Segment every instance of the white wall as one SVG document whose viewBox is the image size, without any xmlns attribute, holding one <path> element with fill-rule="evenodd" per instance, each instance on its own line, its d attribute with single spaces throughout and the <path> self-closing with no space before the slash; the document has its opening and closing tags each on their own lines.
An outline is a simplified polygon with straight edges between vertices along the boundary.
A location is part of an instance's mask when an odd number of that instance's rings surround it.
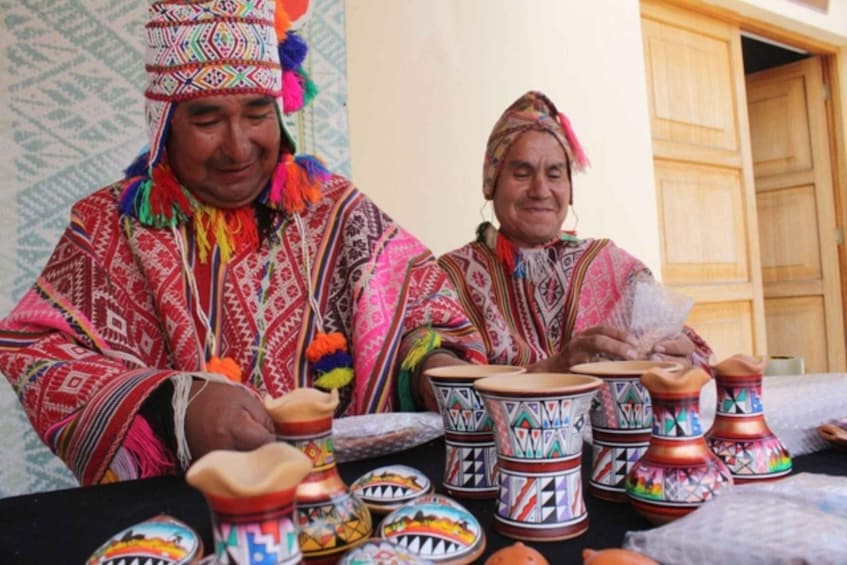
<svg viewBox="0 0 847 565">
<path fill-rule="evenodd" d="M 346 0 L 350 140 L 354 181 L 384 209 L 439 254 L 471 240 L 480 218 L 482 160 L 488 133 L 501 112 L 516 98 L 529 89 L 543 90 L 569 116 L 593 164 L 589 172 L 574 179 L 580 236 L 610 236 L 658 272 L 659 256 L 656 209 L 638 2 L 631 0 Z"/>
</svg>

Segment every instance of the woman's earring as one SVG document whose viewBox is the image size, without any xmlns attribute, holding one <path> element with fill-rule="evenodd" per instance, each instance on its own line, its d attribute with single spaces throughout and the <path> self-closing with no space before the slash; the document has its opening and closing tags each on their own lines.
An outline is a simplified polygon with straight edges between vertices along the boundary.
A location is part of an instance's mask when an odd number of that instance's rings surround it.
<svg viewBox="0 0 847 565">
<path fill-rule="evenodd" d="M 568 213 L 566 218 L 573 218 L 573 228 L 563 228 L 563 231 L 573 236 L 577 236 L 577 229 L 579 222 L 579 218 L 575 208 L 572 204 L 569 204 L 569 208 Z"/>
<path fill-rule="evenodd" d="M 488 205 L 491 204 L 491 200 L 485 200 L 479 210 L 480 216 L 483 222 L 493 223 L 493 214 L 492 207 Z M 486 215 L 486 208 L 487 210 L 487 218 Z"/>
</svg>

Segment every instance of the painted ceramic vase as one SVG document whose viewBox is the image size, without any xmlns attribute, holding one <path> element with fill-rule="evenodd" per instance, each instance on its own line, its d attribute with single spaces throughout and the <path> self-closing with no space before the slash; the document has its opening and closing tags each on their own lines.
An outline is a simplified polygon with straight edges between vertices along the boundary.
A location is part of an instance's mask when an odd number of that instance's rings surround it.
<svg viewBox="0 0 847 565">
<path fill-rule="evenodd" d="M 714 422 L 706 435 L 707 442 L 714 453 L 727 464 L 736 483 L 742 483 L 779 478 L 790 473 L 792 466 L 791 458 L 786 448 L 768 426 L 765 420 L 762 401 L 762 377 L 766 363 L 764 359 L 738 354 L 725 360 L 713 367 L 716 383 L 716 410 Z"/>
<path fill-rule="evenodd" d="M 573 373 L 590 375 L 601 379 L 603 384 L 593 399 L 590 411 L 592 435 L 592 465 L 588 490 L 594 497 L 617 502 L 626 502 L 625 482 L 627 473 L 645 452 L 649 444 L 653 415 L 650 395 L 640 381 L 641 375 L 650 368 L 657 367 L 668 370 L 681 370 L 682 364 L 667 362 L 640 361 L 609 361 L 577 365 L 570 368 Z"/>
<path fill-rule="evenodd" d="M 485 550 L 486 542 L 485 533 L 478 520 L 466 508 L 454 501 L 443 503 L 435 499 L 429 502 L 415 502 L 403 506 L 388 514 L 380 524 L 380 536 L 403 549 L 433 563 L 449 565 L 462 565 L 474 563 Z"/>
<path fill-rule="evenodd" d="M 581 461 L 583 442 L 582 433 L 588 422 L 588 412 L 593 394 L 603 385 L 600 379 L 583 375 L 548 373 L 526 373 L 518 379 L 508 376 L 496 376 L 478 380 L 474 385 L 483 398 L 494 425 L 500 478 L 500 482 L 494 518 L 494 529 L 505 536 L 530 541 L 549 541 L 569 539 L 582 534 L 588 529 L 589 519 L 582 493 Z"/>
<path fill-rule="evenodd" d="M 203 493 L 211 509 L 215 550 L 215 563 L 238 565 L 254 565 L 272 563 L 289 565 L 302 563 L 302 555 L 294 522 L 295 495 L 298 484 L 311 471 L 311 461 L 296 448 L 281 442 L 274 442 L 249 452 L 221 450 L 211 452 L 197 460 L 189 469 L 185 480 Z"/>
<path fill-rule="evenodd" d="M 453 496 L 471 498 L 496 498 L 498 491 L 497 457 L 492 425 L 483 401 L 473 387 L 473 383 L 480 378 L 497 375 L 517 375 L 525 372 L 525 368 L 505 365 L 456 365 L 427 370 L 424 374 L 429 377 L 443 420 L 445 440 L 445 462 L 443 480 L 444 488 Z"/>
<path fill-rule="evenodd" d="M 649 447 L 642 457 L 632 468 L 626 478 L 626 494 L 632 506 L 654 524 L 666 523 L 695 510 L 700 504 L 716 495 L 722 488 L 733 484 L 731 473 L 725 464 L 711 451 L 706 443 L 700 423 L 699 410 L 700 389 L 711 378 L 702 368 L 690 368 L 683 371 L 668 371 L 660 369 L 649 369 L 640 380 L 650 393 L 654 418 Z"/>
<path fill-rule="evenodd" d="M 372 519 L 368 507 L 352 494 L 340 476 L 336 464 L 332 439 L 332 427 L 333 415 L 338 404 L 337 390 L 328 393 L 312 388 L 298 388 L 276 399 L 265 398 L 265 406 L 274 421 L 278 439 L 293 444 L 312 461 L 312 469 L 296 489 L 296 512 L 300 546 L 307 564 L 336 563 L 342 554 L 364 543 L 372 534 Z"/>
</svg>

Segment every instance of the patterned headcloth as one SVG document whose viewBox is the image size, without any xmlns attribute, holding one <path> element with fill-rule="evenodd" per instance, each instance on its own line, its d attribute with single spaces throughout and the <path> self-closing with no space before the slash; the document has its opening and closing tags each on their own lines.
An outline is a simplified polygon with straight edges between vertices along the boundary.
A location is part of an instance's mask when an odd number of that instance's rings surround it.
<svg viewBox="0 0 847 565">
<path fill-rule="evenodd" d="M 282 130 L 293 151 L 294 144 L 282 121 L 282 114 L 298 111 L 314 92 L 314 87 L 301 67 L 307 48 L 302 39 L 287 31 L 290 24 L 283 8 L 271 0 L 170 0 L 153 2 L 150 7 L 150 17 L 146 25 L 147 47 L 145 60 L 148 77 L 145 108 L 150 142 L 148 165 L 150 169 L 160 160 L 174 103 L 201 97 L 231 94 L 261 94 L 275 97 Z"/>
<path fill-rule="evenodd" d="M 586 169 L 589 162 L 565 115 L 557 110 L 554 104 L 542 92 L 530 91 L 523 95 L 507 108 L 495 125 L 488 139 L 483 170 L 483 193 L 486 200 L 492 200 L 496 185 L 503 163 L 503 159 L 512 143 L 523 133 L 530 130 L 546 131 L 552 134 L 563 148 L 567 157 L 570 170 L 580 172 Z"/>
</svg>

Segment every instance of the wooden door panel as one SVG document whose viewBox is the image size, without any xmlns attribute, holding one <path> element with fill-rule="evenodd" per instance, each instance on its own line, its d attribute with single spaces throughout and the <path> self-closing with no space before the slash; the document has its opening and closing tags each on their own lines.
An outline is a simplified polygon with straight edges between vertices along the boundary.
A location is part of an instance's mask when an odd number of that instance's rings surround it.
<svg viewBox="0 0 847 565">
<path fill-rule="evenodd" d="M 808 185 L 793 188 L 760 192 L 757 198 L 759 236 L 761 251 L 761 260 L 764 283 L 783 281 L 821 279 L 820 244 L 818 234 L 817 215 L 814 186 Z"/>
<path fill-rule="evenodd" d="M 838 253 L 835 236 L 836 225 L 821 63 L 816 56 L 790 64 L 752 74 L 747 79 L 751 134 L 756 176 L 755 180 L 767 334 L 768 350 L 775 354 L 789 354 L 783 350 L 790 347 L 802 349 L 808 371 L 843 371 L 846 365 L 843 308 Z"/>
<path fill-rule="evenodd" d="M 736 301 L 734 302 L 706 303 L 699 303 L 694 306 L 687 322 L 691 327 L 709 343 L 717 360 L 724 359 L 736 353 L 755 354 L 754 337 L 752 323 L 752 304 L 748 301 Z"/>
<path fill-rule="evenodd" d="M 755 176 L 760 177 L 808 170 L 812 168 L 812 160 L 808 120 L 805 103 L 805 88 L 802 76 L 785 81 L 767 84 L 748 92 L 748 102 L 752 152 Z"/>
<path fill-rule="evenodd" d="M 827 348 L 827 337 L 825 331 L 824 301 L 819 295 L 809 297 L 800 297 L 765 299 L 768 347 L 768 354 L 773 355 L 798 356 L 805 358 L 805 368 L 807 372 L 824 372 L 828 371 Z"/>
<path fill-rule="evenodd" d="M 734 115 L 725 111 L 733 107 L 731 81 L 732 74 L 728 52 L 729 46 L 725 38 L 715 38 L 703 33 L 652 20 L 645 20 L 644 24 L 646 61 L 650 94 L 649 98 L 653 138 L 681 144 L 693 145 L 700 149 L 708 148 L 737 152 L 738 140 Z"/>
<path fill-rule="evenodd" d="M 705 16 L 660 0 L 641 0 L 643 43 L 656 184 L 661 251 L 661 281 L 696 300 L 689 321 L 719 355 L 727 356 L 740 352 L 765 354 L 766 344 L 756 208 L 739 25 Z"/>
<path fill-rule="evenodd" d="M 670 284 L 696 284 L 726 282 L 736 283 L 749 280 L 749 263 L 746 250 L 747 233 L 741 182 L 738 171 L 680 163 L 657 161 L 655 167 L 663 259 L 662 270 L 664 281 Z"/>
</svg>

